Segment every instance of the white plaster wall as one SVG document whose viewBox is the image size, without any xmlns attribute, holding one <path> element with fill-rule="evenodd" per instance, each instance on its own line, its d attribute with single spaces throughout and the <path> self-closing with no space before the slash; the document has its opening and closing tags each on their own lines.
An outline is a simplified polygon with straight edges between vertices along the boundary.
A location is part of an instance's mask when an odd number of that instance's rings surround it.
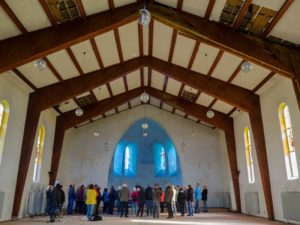
<svg viewBox="0 0 300 225">
<path fill-rule="evenodd" d="M 285 102 L 289 107 L 295 140 L 296 151 L 298 164 L 298 170 L 300 165 L 300 114 L 292 83 L 291 81 L 285 78 L 277 77 L 275 83 L 260 96 L 262 114 L 268 161 L 273 201 L 275 220 L 286 221 L 283 216 L 283 212 L 281 198 L 281 192 L 290 191 L 300 191 L 300 183 L 299 179 L 295 180 L 287 180 L 282 141 L 278 115 L 278 108 L 281 102 Z M 238 161 L 238 165 L 240 172 L 240 181 L 241 195 L 242 211 L 245 212 L 245 192 L 252 191 L 258 192 L 261 213 L 257 216 L 267 217 L 266 207 L 264 197 L 257 160 L 254 143 L 252 138 L 253 154 L 255 173 L 255 184 L 248 184 L 248 179 L 246 161 L 244 140 L 243 133 L 244 127 L 248 126 L 251 129 L 249 117 L 247 113 L 240 112 L 234 119 L 234 124 Z M 251 130 L 251 137 L 253 136 Z"/>
<path fill-rule="evenodd" d="M 31 90 L 23 84 L 21 82 L 15 75 L 9 73 L 0 75 L 0 99 L 5 99 L 9 102 L 10 108 L 9 119 L 5 138 L 2 161 L 0 165 L 0 191 L 5 191 L 5 197 L 1 220 L 0 221 L 10 220 L 13 204 L 19 161 L 25 121 L 27 109 L 28 95 Z M 54 131 L 55 121 L 55 113 L 51 108 L 41 114 L 40 124 L 44 124 L 46 129 L 46 133 L 42 169 L 41 180 L 38 186 L 46 186 L 48 177 L 47 173 L 50 169 L 50 164 Z M 24 207 L 27 203 L 28 194 L 32 186 L 33 162 L 34 154 L 33 154 L 28 173 L 21 206 L 20 215 L 25 215 L 26 207 Z"/>
<path fill-rule="evenodd" d="M 136 121 L 144 117 L 144 106 L 140 106 L 132 109 L 93 123 L 68 132 L 64 142 L 62 156 L 59 167 L 58 178 L 65 185 L 72 183 L 76 185 L 93 183 L 97 183 L 103 188 L 107 186 L 108 173 L 115 146 L 125 131 Z M 204 126 L 162 110 L 156 108 L 152 106 L 147 106 L 147 117 L 152 119 L 159 123 L 167 132 L 175 144 L 180 159 L 183 181 L 186 184 L 190 184 L 194 185 L 198 180 L 202 185 L 207 184 L 209 192 L 209 205 L 214 207 L 219 206 L 218 192 L 224 191 L 220 161 L 219 140 L 218 131 Z M 109 144 L 108 151 L 104 151 L 104 144 L 107 140 Z M 93 136 L 93 132 L 99 132 L 101 136 L 97 137 Z M 181 145 L 185 141 L 185 147 L 182 151 Z"/>
</svg>

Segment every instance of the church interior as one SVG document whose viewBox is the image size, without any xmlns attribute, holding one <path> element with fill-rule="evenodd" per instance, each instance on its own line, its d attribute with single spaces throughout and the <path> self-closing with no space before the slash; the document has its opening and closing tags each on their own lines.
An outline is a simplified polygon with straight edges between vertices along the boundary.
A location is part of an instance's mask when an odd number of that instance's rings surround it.
<svg viewBox="0 0 300 225">
<path fill-rule="evenodd" d="M 173 220 L 147 218 L 143 220 L 130 215 L 129 220 L 103 214 L 102 224 L 246 224 L 300 224 L 300 184 L 299 180 L 300 152 L 300 0 L 53 0 L 0 0 L 0 224 L 36 224 L 35 217 L 44 216 L 47 202 L 46 191 L 49 185 L 62 184 L 66 194 L 71 183 L 75 186 L 97 184 L 101 189 L 121 186 L 126 183 L 130 191 L 138 184 L 144 187 L 160 184 L 163 189 L 168 185 L 188 186 L 207 186 L 209 213 L 200 213 L 191 218 L 175 216 Z M 90 223 L 82 217 L 64 223 L 82 224 Z M 68 206 L 67 198 L 62 209 Z"/>
</svg>

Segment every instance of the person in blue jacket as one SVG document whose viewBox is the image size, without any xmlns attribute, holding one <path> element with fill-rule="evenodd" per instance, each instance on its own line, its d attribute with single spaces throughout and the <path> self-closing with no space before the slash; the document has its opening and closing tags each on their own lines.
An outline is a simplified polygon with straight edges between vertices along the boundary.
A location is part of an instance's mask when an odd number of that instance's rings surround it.
<svg viewBox="0 0 300 225">
<path fill-rule="evenodd" d="M 70 184 L 69 186 L 68 193 L 68 205 L 67 212 L 69 215 L 73 214 L 73 207 L 75 199 L 75 190 L 74 185 Z"/>
<path fill-rule="evenodd" d="M 200 208 L 201 194 L 201 190 L 199 182 L 196 184 L 196 187 L 194 191 L 195 199 L 195 204 L 196 202 L 195 207 L 195 213 L 200 213 Z"/>
</svg>

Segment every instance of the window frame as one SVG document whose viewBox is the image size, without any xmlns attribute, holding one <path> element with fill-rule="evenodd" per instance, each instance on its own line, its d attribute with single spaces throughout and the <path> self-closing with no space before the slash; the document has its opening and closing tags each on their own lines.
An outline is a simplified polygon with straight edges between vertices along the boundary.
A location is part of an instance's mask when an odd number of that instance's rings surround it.
<svg viewBox="0 0 300 225">
<path fill-rule="evenodd" d="M 3 110 L 2 111 L 2 115 L 0 123 L 0 165 L 2 161 L 3 152 L 4 148 L 4 144 L 6 133 L 8 122 L 10 110 L 9 107 L 9 102 L 6 100 L 0 100 L 0 104 L 1 104 Z"/>
<path fill-rule="evenodd" d="M 251 184 L 255 183 L 254 163 L 253 159 L 252 150 L 252 146 L 250 130 L 248 127 L 245 127 L 244 130 L 244 137 L 245 151 L 247 167 L 248 178 L 248 182 Z"/>
<path fill-rule="evenodd" d="M 42 126 L 39 126 L 38 131 L 36 146 L 36 154 L 34 160 L 34 165 L 33 178 L 33 182 L 35 183 L 39 183 L 40 181 L 40 180 L 42 165 L 43 152 L 45 137 L 45 128 L 42 124 Z"/>
</svg>

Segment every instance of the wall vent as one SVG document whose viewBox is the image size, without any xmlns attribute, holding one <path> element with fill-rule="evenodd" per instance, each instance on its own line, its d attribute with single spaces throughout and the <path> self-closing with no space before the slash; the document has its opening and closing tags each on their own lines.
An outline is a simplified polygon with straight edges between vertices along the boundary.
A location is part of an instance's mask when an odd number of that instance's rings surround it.
<svg viewBox="0 0 300 225">
<path fill-rule="evenodd" d="M 300 221 L 299 204 L 300 206 L 300 192 L 282 192 L 281 195 L 282 203 L 284 218 L 286 218 L 288 220 L 296 221 Z"/>
<path fill-rule="evenodd" d="M 42 207 L 43 205 L 43 192 L 31 192 L 33 193 L 29 193 L 28 203 L 27 208 L 27 214 L 31 216 L 32 215 L 38 215 L 42 213 L 43 211 Z"/>
<path fill-rule="evenodd" d="M 77 98 L 77 102 L 81 108 L 82 107 L 95 103 L 98 100 L 92 95 L 85 95 L 87 96 L 79 97 Z"/>
<path fill-rule="evenodd" d="M 231 200 L 230 193 L 226 192 L 220 192 L 219 194 L 220 206 L 221 208 L 225 208 L 230 209 L 231 207 Z"/>
<path fill-rule="evenodd" d="M 52 13 L 58 22 L 59 23 L 61 23 L 72 20 L 76 18 L 80 17 L 80 14 L 76 4 L 75 0 L 47 0 L 47 3 Z"/>
<path fill-rule="evenodd" d="M 245 203 L 246 211 L 250 214 L 259 214 L 260 212 L 259 206 L 259 202 L 258 193 L 256 192 L 248 192 L 246 193 L 245 194 Z"/>
<path fill-rule="evenodd" d="M 197 94 L 195 94 L 195 93 L 184 90 L 181 95 L 181 98 L 187 101 L 192 102 L 194 103 L 197 99 L 196 98 Z"/>
</svg>

